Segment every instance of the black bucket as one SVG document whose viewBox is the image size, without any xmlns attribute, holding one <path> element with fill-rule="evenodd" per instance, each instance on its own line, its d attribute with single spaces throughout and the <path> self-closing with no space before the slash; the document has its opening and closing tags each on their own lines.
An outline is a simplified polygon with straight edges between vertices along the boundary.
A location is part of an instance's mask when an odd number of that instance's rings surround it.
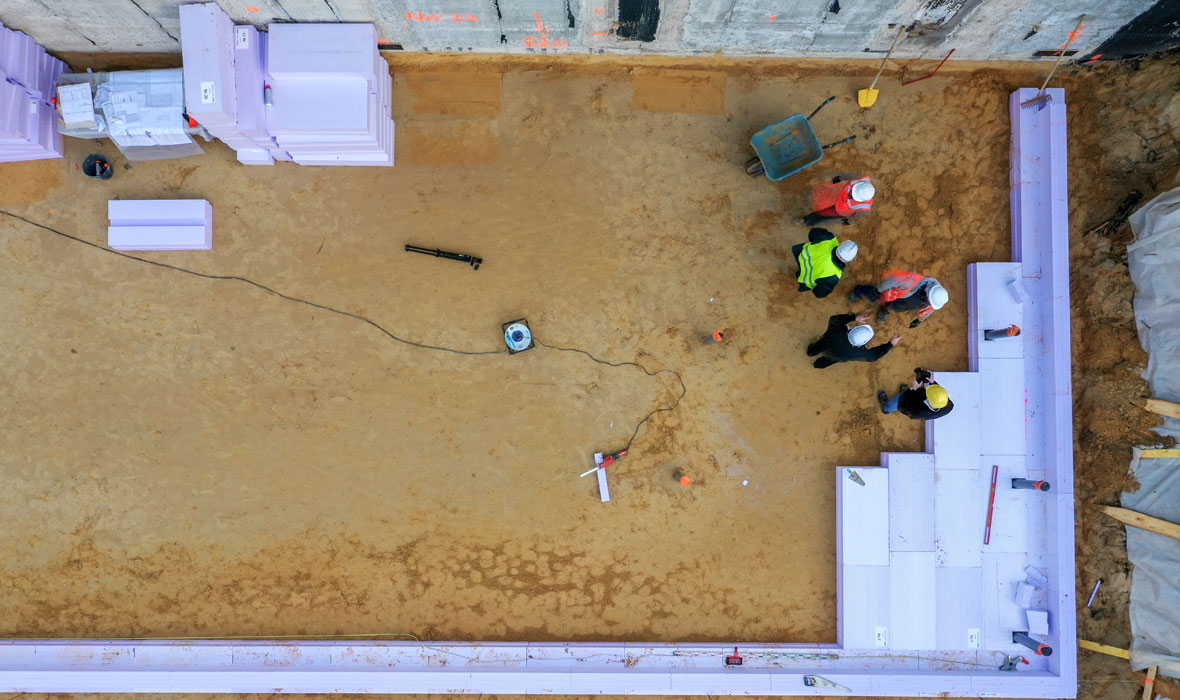
<svg viewBox="0 0 1180 700">
<path fill-rule="evenodd" d="M 97 154 L 91 154 L 86 158 L 82 164 L 82 170 L 85 175 L 89 177 L 103 179 L 110 179 L 113 175 L 113 169 L 110 164 L 104 156 Z"/>
</svg>

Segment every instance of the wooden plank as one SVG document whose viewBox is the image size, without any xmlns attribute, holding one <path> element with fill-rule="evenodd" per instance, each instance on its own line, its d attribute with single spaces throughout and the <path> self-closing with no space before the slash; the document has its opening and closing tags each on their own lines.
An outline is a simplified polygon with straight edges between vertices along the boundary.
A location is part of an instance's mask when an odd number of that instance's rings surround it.
<svg viewBox="0 0 1180 700">
<path fill-rule="evenodd" d="M 1152 700 L 1154 689 L 1154 682 L 1158 668 L 1157 666 L 1153 666 L 1148 669 L 1144 684 L 1142 700 Z"/>
<path fill-rule="evenodd" d="M 1159 448 L 1155 449 L 1146 449 L 1140 450 L 1139 458 L 1180 458 L 1180 448 Z"/>
<path fill-rule="evenodd" d="M 1083 639 L 1078 639 L 1078 647 L 1091 651 L 1104 654 L 1115 657 L 1129 660 L 1130 656 L 1128 650 Z"/>
<path fill-rule="evenodd" d="M 1169 401 L 1157 399 L 1146 399 L 1144 402 L 1144 409 L 1157 414 L 1177 419 L 1180 419 L 1180 404 Z"/>
<path fill-rule="evenodd" d="M 1126 524 L 1180 540 L 1180 525 L 1131 510 L 1123 508 L 1107 506 L 1100 506 L 1099 509 L 1103 512 Z"/>
</svg>

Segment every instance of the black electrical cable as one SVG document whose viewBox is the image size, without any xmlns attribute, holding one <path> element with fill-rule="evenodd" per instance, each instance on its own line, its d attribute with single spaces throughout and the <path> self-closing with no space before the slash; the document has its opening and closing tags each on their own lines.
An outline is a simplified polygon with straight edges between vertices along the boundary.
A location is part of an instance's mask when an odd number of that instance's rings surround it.
<svg viewBox="0 0 1180 700">
<path fill-rule="evenodd" d="M 85 245 L 100 251 L 138 262 L 210 280 L 238 281 L 257 288 L 283 299 L 351 318 L 372 326 L 394 341 L 414 347 L 470 356 L 504 354 L 506 349 L 486 351 L 472 351 L 421 343 L 401 338 L 374 321 L 364 316 L 282 293 L 270 287 L 247 278 L 231 275 L 213 275 L 178 266 L 147 259 L 111 249 L 0 208 L 1 214 L 62 237 Z M 633 366 L 653 377 L 666 372 L 675 376 L 681 387 L 681 393 L 670 406 L 656 408 L 646 415 L 637 425 L 624 449 L 629 450 L 643 425 L 656 414 L 675 410 L 686 393 L 686 387 L 679 373 L 670 369 L 650 370 L 636 362 L 628 361 L 615 363 L 599 359 L 589 352 L 578 348 L 569 348 L 546 344 L 534 336 L 534 341 L 543 347 L 559 351 L 581 353 L 597 363 L 613 367 Z"/>
<path fill-rule="evenodd" d="M 364 322 L 374 327 L 396 342 L 415 347 L 471 356 L 500 354 L 505 353 L 506 349 L 483 351 L 470 351 L 421 343 L 401 338 L 374 321 L 364 316 L 285 294 L 267 286 L 244 277 L 229 275 L 212 275 L 173 265 L 143 258 L 105 247 L 34 221 L 19 215 L 0 209 L 0 213 L 63 237 L 113 255 L 206 279 L 239 281 L 286 300 L 299 303 Z"/>
<path fill-rule="evenodd" d="M 639 369 L 649 376 L 654 377 L 660 374 L 667 373 L 674 375 L 681 386 L 680 394 L 670 406 L 658 407 L 646 415 L 637 425 L 630 438 L 623 449 L 628 451 L 643 425 L 651 418 L 658 413 L 671 411 L 675 409 L 686 394 L 686 387 L 680 374 L 674 370 L 665 368 L 653 372 L 635 361 L 611 362 L 599 359 L 589 352 L 578 348 L 569 348 L 546 344 L 534 335 L 533 339 L 537 344 L 549 349 L 567 352 L 581 353 L 597 363 L 613 367 L 633 366 Z"/>
</svg>

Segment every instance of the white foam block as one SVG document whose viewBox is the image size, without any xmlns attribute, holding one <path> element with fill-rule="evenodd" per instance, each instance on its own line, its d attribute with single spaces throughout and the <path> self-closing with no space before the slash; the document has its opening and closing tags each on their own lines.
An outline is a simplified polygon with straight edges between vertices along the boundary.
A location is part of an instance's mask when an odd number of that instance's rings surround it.
<svg viewBox="0 0 1180 700">
<path fill-rule="evenodd" d="M 977 649 L 981 646 L 983 626 L 982 617 L 982 567 L 938 567 L 935 571 L 936 648 L 942 650 L 964 650 Z"/>
<path fill-rule="evenodd" d="M 162 200 L 108 200 L 108 217 L 113 226 L 153 225 L 189 225 L 206 224 L 212 226 L 212 208 L 210 203 L 205 199 Z"/>
<path fill-rule="evenodd" d="M 838 467 L 837 471 L 837 563 L 864 566 L 889 566 L 889 485 L 888 470 L 880 467 Z M 848 479 L 848 469 L 856 471 L 864 482 L 864 487 Z"/>
<path fill-rule="evenodd" d="M 179 11 L 182 41 L 182 54 L 184 73 L 185 103 L 187 112 L 200 122 L 210 124 L 234 124 L 237 112 L 234 66 L 234 25 L 227 14 L 213 2 L 181 5 Z"/>
<path fill-rule="evenodd" d="M 1023 359 L 997 359 L 979 358 L 977 365 L 981 380 L 980 400 L 982 439 L 985 451 L 990 454 L 1026 455 L 1026 402 L 1025 363 Z"/>
<path fill-rule="evenodd" d="M 211 230 L 204 226 L 110 226 L 108 230 L 108 246 L 117 250 L 207 250 L 212 249 Z"/>
<path fill-rule="evenodd" d="M 1022 581 L 1017 584 L 1014 601 L 1019 607 L 1026 608 L 1031 605 L 1036 589 L 1032 584 L 1026 581 Z"/>
<path fill-rule="evenodd" d="M 973 278 L 975 311 L 971 316 L 969 332 L 977 336 L 979 358 L 998 358 L 1017 359 L 1023 357 L 1024 335 L 991 341 L 984 340 L 983 331 L 991 329 L 1004 329 L 1014 324 L 1023 328 L 1024 320 L 1023 304 L 1017 300 L 1018 293 L 1027 296 L 1022 283 L 1023 271 L 1021 263 L 975 263 L 968 266 L 968 276 Z M 1019 291 L 1014 291 L 1011 285 L 1015 282 L 1019 284 Z"/>
<path fill-rule="evenodd" d="M 1026 556 L 1022 553 L 987 552 L 983 554 L 983 602 L 984 644 L 986 649 L 998 651 L 1011 651 L 1025 648 L 1011 641 L 1011 631 L 1021 631 L 1027 623 L 1023 608 L 1015 603 L 1016 588 L 1025 578 Z"/>
<path fill-rule="evenodd" d="M 276 79 L 300 75 L 330 77 L 358 77 L 371 80 L 375 77 L 375 56 L 379 57 L 376 28 L 370 24 L 296 24 L 276 23 L 269 26 L 269 39 L 267 48 L 268 72 Z"/>
<path fill-rule="evenodd" d="M 890 648 L 912 650 L 936 649 L 936 631 L 935 608 L 936 599 L 935 556 L 932 552 L 894 552 L 890 554 Z"/>
<path fill-rule="evenodd" d="M 932 552 L 934 548 L 935 493 L 934 488 L 934 456 L 927 453 L 882 453 L 882 462 L 889 471 L 889 547 L 891 552 Z"/>
<path fill-rule="evenodd" d="M 890 566 L 870 566 L 838 565 L 838 628 L 839 642 L 845 649 L 883 649 L 889 647 L 890 603 Z"/>
<path fill-rule="evenodd" d="M 937 468 L 941 470 L 952 469 L 978 470 L 978 457 L 981 453 L 980 377 L 978 373 L 962 372 L 937 372 L 934 379 L 945 388 L 954 407 L 948 415 L 926 422 L 927 451 L 935 454 Z"/>
<path fill-rule="evenodd" d="M 607 469 L 597 468 L 596 473 L 600 494 L 600 498 L 602 502 L 610 502 L 610 497 L 609 488 L 607 482 Z"/>
<path fill-rule="evenodd" d="M 1048 611 L 1034 610 L 1026 610 L 1026 618 L 1028 626 L 1028 633 L 1031 635 L 1036 635 L 1047 636 L 1049 633 L 1048 616 Z"/>
<path fill-rule="evenodd" d="M 936 560 L 939 566 L 964 567 L 980 566 L 981 560 L 981 546 L 984 533 L 985 512 L 980 506 L 981 477 L 978 467 L 972 471 L 948 470 L 935 469 L 935 542 Z M 977 466 L 979 457 L 975 456 Z"/>
</svg>

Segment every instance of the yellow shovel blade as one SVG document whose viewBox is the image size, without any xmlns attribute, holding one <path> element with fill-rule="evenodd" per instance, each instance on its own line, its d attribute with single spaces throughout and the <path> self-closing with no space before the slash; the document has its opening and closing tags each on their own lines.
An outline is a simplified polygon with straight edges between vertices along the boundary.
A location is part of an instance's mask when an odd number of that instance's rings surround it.
<svg viewBox="0 0 1180 700">
<path fill-rule="evenodd" d="M 868 88 L 858 91 L 858 102 L 860 107 L 865 108 L 871 107 L 876 101 L 879 91 L 879 90 L 872 88 Z"/>
</svg>

